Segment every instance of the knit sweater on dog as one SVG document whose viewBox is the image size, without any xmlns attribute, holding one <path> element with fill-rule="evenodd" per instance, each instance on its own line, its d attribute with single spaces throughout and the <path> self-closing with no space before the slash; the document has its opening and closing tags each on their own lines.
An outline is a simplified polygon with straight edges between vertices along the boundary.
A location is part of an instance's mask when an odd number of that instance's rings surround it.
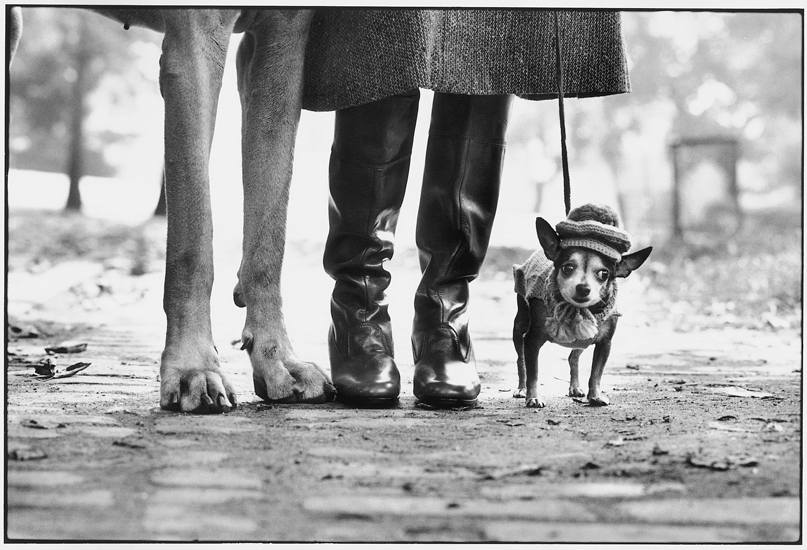
<svg viewBox="0 0 807 550">
<path fill-rule="evenodd" d="M 317 111 L 335 110 L 374 101 L 416 88 L 459 94 L 516 94 L 529 99 L 548 99 L 557 97 L 555 12 L 541 9 L 370 9 L 327 8 L 316 10 L 310 31 L 305 58 L 303 109 Z M 626 54 L 621 34 L 621 20 L 618 10 L 562 10 L 557 12 L 560 26 L 565 96 L 570 97 L 591 97 L 630 91 Z"/>
<path fill-rule="evenodd" d="M 595 313 L 588 308 L 579 308 L 562 299 L 554 273 L 554 265 L 545 255 L 543 251 L 539 250 L 532 254 L 523 265 L 513 265 L 515 292 L 526 300 L 535 299 L 541 300 L 548 311 L 552 316 L 548 318 L 546 327 L 551 342 L 570 348 L 583 349 L 594 343 L 601 323 L 610 317 L 619 315 L 616 308 L 617 284 L 613 282 L 612 291 L 606 304 Z"/>
</svg>

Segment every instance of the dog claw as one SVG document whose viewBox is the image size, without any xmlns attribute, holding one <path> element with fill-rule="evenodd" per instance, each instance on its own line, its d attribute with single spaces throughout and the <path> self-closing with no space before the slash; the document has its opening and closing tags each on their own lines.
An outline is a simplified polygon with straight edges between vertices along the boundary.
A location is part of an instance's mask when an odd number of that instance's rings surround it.
<svg viewBox="0 0 807 550">
<path fill-rule="evenodd" d="M 167 400 L 164 400 L 161 404 L 161 408 L 172 411 L 176 411 L 180 410 L 180 403 L 179 396 L 175 393 L 172 392 L 169 396 Z"/>
<path fill-rule="evenodd" d="M 586 395 L 585 394 L 582 389 L 581 389 L 577 387 L 571 387 L 568 394 L 571 397 L 583 397 Z"/>
<path fill-rule="evenodd" d="M 588 401 L 590 406 L 606 406 L 610 404 L 609 400 L 606 396 L 602 395 L 597 395 L 588 397 Z"/>
<path fill-rule="evenodd" d="M 543 408 L 545 407 L 545 403 L 542 399 L 538 398 L 528 398 L 526 401 L 526 406 L 530 408 Z"/>
<path fill-rule="evenodd" d="M 200 402 L 197 408 L 191 411 L 191 412 L 199 414 L 213 414 L 221 411 L 216 408 L 213 400 L 210 396 L 206 394 L 202 394 L 200 397 Z"/>
<path fill-rule="evenodd" d="M 231 408 L 226 397 L 223 395 L 219 395 L 218 398 L 218 407 L 228 413 Z"/>
<path fill-rule="evenodd" d="M 513 398 L 525 398 L 526 396 L 526 390 L 522 388 L 520 388 L 513 392 Z"/>
<path fill-rule="evenodd" d="M 242 343 L 241 350 L 246 350 L 248 354 L 251 354 L 253 347 L 253 338 L 251 337 L 245 337 L 242 339 Z"/>
</svg>

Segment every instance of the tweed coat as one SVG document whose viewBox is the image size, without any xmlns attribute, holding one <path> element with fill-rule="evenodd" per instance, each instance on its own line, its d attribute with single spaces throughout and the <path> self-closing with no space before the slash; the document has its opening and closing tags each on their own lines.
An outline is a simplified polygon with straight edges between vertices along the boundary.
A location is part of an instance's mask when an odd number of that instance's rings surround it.
<svg viewBox="0 0 807 550">
<path fill-rule="evenodd" d="M 554 11 L 539 9 L 376 9 L 326 8 L 317 10 L 313 20 L 306 53 L 303 108 L 314 111 L 336 110 L 388 97 L 417 87 L 442 92 L 485 95 L 510 93 L 531 99 L 557 98 Z M 569 97 L 587 97 L 629 92 L 630 86 L 619 11 L 561 10 L 559 16 L 565 95 Z"/>
</svg>

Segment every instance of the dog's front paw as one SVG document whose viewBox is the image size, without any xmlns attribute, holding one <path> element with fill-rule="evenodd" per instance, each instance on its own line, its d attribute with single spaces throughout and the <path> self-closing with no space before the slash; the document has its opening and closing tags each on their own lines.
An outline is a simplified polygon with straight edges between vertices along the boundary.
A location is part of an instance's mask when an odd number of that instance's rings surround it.
<svg viewBox="0 0 807 550">
<path fill-rule="evenodd" d="M 313 363 L 296 361 L 287 361 L 286 364 L 288 371 L 295 380 L 295 384 L 292 388 L 299 403 L 324 403 L 332 401 L 336 395 L 336 390 L 329 377 L 319 366 Z"/>
<path fill-rule="evenodd" d="M 598 392 L 589 392 L 587 398 L 590 406 L 606 406 L 610 404 L 610 401 L 607 396 Z"/>
<path fill-rule="evenodd" d="M 207 354 L 175 354 L 168 351 L 164 352 L 160 372 L 160 407 L 167 410 L 205 414 L 225 413 L 237 407 L 237 403 L 235 391 L 220 371 L 215 351 L 212 346 Z M 183 357 L 184 361 L 176 360 L 177 356 Z M 193 360 L 186 359 L 195 356 Z"/>
<path fill-rule="evenodd" d="M 529 408 L 544 408 L 546 405 L 542 397 L 539 396 L 537 397 L 526 398 L 526 406 Z"/>
<path fill-rule="evenodd" d="M 333 400 L 336 391 L 327 374 L 315 364 L 297 360 L 290 351 L 281 345 L 267 346 L 255 345 L 251 338 L 244 338 L 244 346 L 249 353 L 253 369 L 253 385 L 256 394 L 267 402 L 286 403 L 324 403 Z"/>
<path fill-rule="evenodd" d="M 519 388 L 513 392 L 513 398 L 525 398 L 526 396 L 526 388 Z"/>
<path fill-rule="evenodd" d="M 567 394 L 571 397 L 577 397 L 581 398 L 585 396 L 585 392 L 578 386 L 570 386 L 569 393 Z"/>
</svg>

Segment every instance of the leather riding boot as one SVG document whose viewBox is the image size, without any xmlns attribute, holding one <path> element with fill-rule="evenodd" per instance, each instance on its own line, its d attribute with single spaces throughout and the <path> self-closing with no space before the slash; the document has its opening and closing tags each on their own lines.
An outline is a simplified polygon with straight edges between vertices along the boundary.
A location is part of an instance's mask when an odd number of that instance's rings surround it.
<svg viewBox="0 0 807 550">
<path fill-rule="evenodd" d="M 501 172 L 505 149 L 505 137 L 512 96 L 475 96 L 435 93 L 416 231 L 422 278 L 416 293 L 412 341 L 415 364 L 414 394 L 421 402 L 438 407 L 462 407 L 475 405 L 480 387 L 468 324 L 469 283 L 476 278 L 485 257 L 498 200 Z"/>
<path fill-rule="evenodd" d="M 391 279 L 383 264 L 392 257 L 394 236 L 407 182 L 420 91 L 416 90 L 367 104 L 336 111 L 335 134 L 329 169 L 330 196 L 329 207 L 330 229 L 324 252 L 324 270 L 336 281 L 331 300 L 332 323 L 328 338 L 332 380 L 337 390 L 337 399 L 355 405 L 369 407 L 396 404 L 400 390 L 400 375 L 394 360 L 393 340 L 385 293 Z"/>
</svg>

